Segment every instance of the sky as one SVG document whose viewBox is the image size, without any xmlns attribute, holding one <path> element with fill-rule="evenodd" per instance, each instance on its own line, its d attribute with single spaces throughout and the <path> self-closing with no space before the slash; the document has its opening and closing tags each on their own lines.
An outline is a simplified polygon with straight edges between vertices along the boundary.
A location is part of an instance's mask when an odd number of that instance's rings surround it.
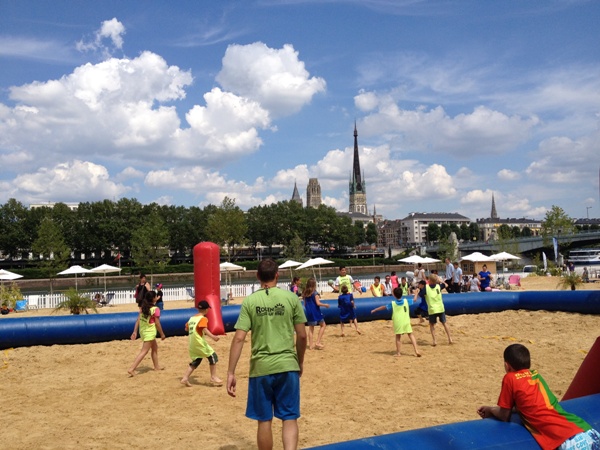
<svg viewBox="0 0 600 450">
<path fill-rule="evenodd" d="M 13 197 L 23 203 L 100 201 L 134 197 L 144 204 L 195 206 L 219 205 L 227 195 L 243 209 L 291 199 L 295 182 L 305 203 L 308 178 L 318 177 L 324 204 L 348 212 L 348 186 L 351 174 L 355 123 L 369 210 L 389 219 L 402 219 L 412 212 L 443 212 L 463 214 L 472 220 L 490 217 L 492 193 L 499 217 L 542 219 L 554 204 L 574 218 L 599 217 L 600 115 L 600 1 L 570 0 L 484 2 L 477 0 L 356 0 L 138 1 L 104 0 L 100 2 L 0 0 L 0 204 Z"/>
</svg>

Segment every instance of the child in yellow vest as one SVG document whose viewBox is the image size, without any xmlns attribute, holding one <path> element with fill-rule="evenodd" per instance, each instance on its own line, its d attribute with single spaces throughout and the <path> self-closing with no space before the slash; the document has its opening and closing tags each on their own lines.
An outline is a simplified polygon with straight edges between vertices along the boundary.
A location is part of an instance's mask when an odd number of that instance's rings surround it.
<svg viewBox="0 0 600 450">
<path fill-rule="evenodd" d="M 160 309 L 155 306 L 156 294 L 153 290 L 145 293 L 145 297 L 141 300 L 140 312 L 135 324 L 133 332 L 131 336 L 131 340 L 136 340 L 139 328 L 140 337 L 143 341 L 143 345 L 133 364 L 128 370 L 130 376 L 136 375 L 135 371 L 137 367 L 145 357 L 151 349 L 151 358 L 154 366 L 154 370 L 163 370 L 164 368 L 159 366 L 158 357 L 158 346 L 156 341 L 157 331 L 160 335 L 162 341 L 166 338 L 160 323 Z"/>
<path fill-rule="evenodd" d="M 221 385 L 223 381 L 216 375 L 216 365 L 218 361 L 218 357 L 216 353 L 206 341 L 204 337 L 206 335 L 217 342 L 220 337 L 213 334 L 208 330 L 208 321 L 206 314 L 211 305 L 205 300 L 200 300 L 197 306 L 198 313 L 190 318 L 185 327 L 189 338 L 189 355 L 192 360 L 186 372 L 181 380 L 181 384 L 192 388 L 189 378 L 205 357 L 208 361 L 211 377 L 210 379 L 212 384 Z"/>
<path fill-rule="evenodd" d="M 412 332 L 409 311 L 409 297 L 403 297 L 403 292 L 402 287 L 398 286 L 392 291 L 395 298 L 391 303 L 386 304 L 372 310 L 370 314 L 384 310 L 392 311 L 392 320 L 394 328 L 396 348 L 396 357 L 401 357 L 401 338 L 403 334 L 407 334 L 412 344 L 417 357 L 422 357 L 418 349 L 416 340 Z"/>
<path fill-rule="evenodd" d="M 447 287 L 444 283 L 437 283 L 441 280 L 438 275 L 432 273 L 429 277 L 429 282 L 425 287 L 425 297 L 428 309 L 430 329 L 433 341 L 432 345 L 437 346 L 435 331 L 435 327 L 438 317 L 446 333 L 449 344 L 453 344 L 449 329 L 446 322 L 445 308 L 442 299 L 441 290 Z"/>
</svg>

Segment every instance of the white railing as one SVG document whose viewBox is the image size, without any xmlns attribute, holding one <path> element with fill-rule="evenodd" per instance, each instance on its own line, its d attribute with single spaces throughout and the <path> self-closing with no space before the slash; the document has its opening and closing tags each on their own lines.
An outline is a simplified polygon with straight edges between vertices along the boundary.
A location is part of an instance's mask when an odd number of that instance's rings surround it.
<svg viewBox="0 0 600 450">
<path fill-rule="evenodd" d="M 57 292 L 50 294 L 24 294 L 23 299 L 28 301 L 28 307 L 33 309 L 42 308 L 50 308 L 54 309 L 60 303 L 66 299 L 62 292 Z M 221 299 L 227 299 L 230 289 L 232 298 L 242 298 L 249 295 L 259 288 L 259 283 L 248 283 L 244 284 L 237 284 L 221 287 L 220 292 Z M 193 300 L 189 292 L 193 293 L 193 288 L 187 287 L 163 287 L 163 299 L 165 302 L 187 300 Z M 118 305 L 135 303 L 134 290 L 130 288 L 126 289 L 115 289 L 106 292 L 114 295 L 109 305 Z M 321 292 L 327 292 L 329 288 L 326 281 L 317 282 L 317 289 Z M 282 282 L 277 285 L 282 289 L 289 289 L 289 282 Z M 82 294 L 92 297 L 98 292 L 96 291 L 87 291 Z"/>
</svg>

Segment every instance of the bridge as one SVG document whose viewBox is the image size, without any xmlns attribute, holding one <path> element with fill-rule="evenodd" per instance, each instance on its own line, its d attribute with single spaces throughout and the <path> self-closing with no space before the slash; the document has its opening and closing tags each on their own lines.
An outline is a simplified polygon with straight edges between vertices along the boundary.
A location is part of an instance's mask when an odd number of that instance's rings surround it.
<svg viewBox="0 0 600 450">
<path fill-rule="evenodd" d="M 559 249 L 563 250 L 591 245 L 600 244 L 600 231 L 581 231 L 574 234 L 562 235 L 556 236 L 558 241 Z M 511 250 L 521 254 L 526 254 L 546 248 L 552 248 L 552 239 L 547 237 L 544 243 L 544 238 L 540 236 L 533 237 L 517 238 L 505 242 L 511 243 Z M 486 242 L 482 241 L 466 241 L 460 242 L 458 248 L 459 254 L 466 254 L 478 251 L 485 254 L 490 254 L 501 251 L 499 241 Z M 427 247 L 427 252 L 437 254 L 441 248 L 437 244 L 432 246 Z M 514 244 L 517 244 L 518 250 L 514 249 Z"/>
</svg>

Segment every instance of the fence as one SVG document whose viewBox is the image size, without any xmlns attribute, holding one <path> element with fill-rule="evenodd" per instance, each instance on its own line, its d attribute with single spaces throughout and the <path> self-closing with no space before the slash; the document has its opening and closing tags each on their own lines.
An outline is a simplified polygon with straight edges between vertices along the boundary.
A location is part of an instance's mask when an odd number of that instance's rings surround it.
<svg viewBox="0 0 600 450">
<path fill-rule="evenodd" d="M 62 292 L 56 292 L 51 294 L 24 294 L 22 299 L 27 300 L 29 309 L 50 308 L 54 309 L 60 303 L 67 299 Z M 220 299 L 243 298 L 260 288 L 259 283 L 248 283 L 244 284 L 236 284 L 220 288 Z M 190 287 L 181 286 L 183 287 L 167 287 L 163 288 L 163 299 L 165 302 L 187 300 L 193 300 L 194 289 Z M 134 290 L 130 288 L 120 290 L 116 289 L 105 293 L 100 291 L 103 296 L 109 293 L 115 294 L 109 304 L 114 305 L 130 304 L 135 303 Z M 328 287 L 326 280 L 317 282 L 317 289 L 321 292 L 325 291 Z M 97 290 L 82 290 L 81 293 L 92 298 L 99 292 Z M 281 289 L 288 289 L 289 283 L 277 283 Z M 228 294 L 231 289 L 230 296 Z"/>
</svg>

